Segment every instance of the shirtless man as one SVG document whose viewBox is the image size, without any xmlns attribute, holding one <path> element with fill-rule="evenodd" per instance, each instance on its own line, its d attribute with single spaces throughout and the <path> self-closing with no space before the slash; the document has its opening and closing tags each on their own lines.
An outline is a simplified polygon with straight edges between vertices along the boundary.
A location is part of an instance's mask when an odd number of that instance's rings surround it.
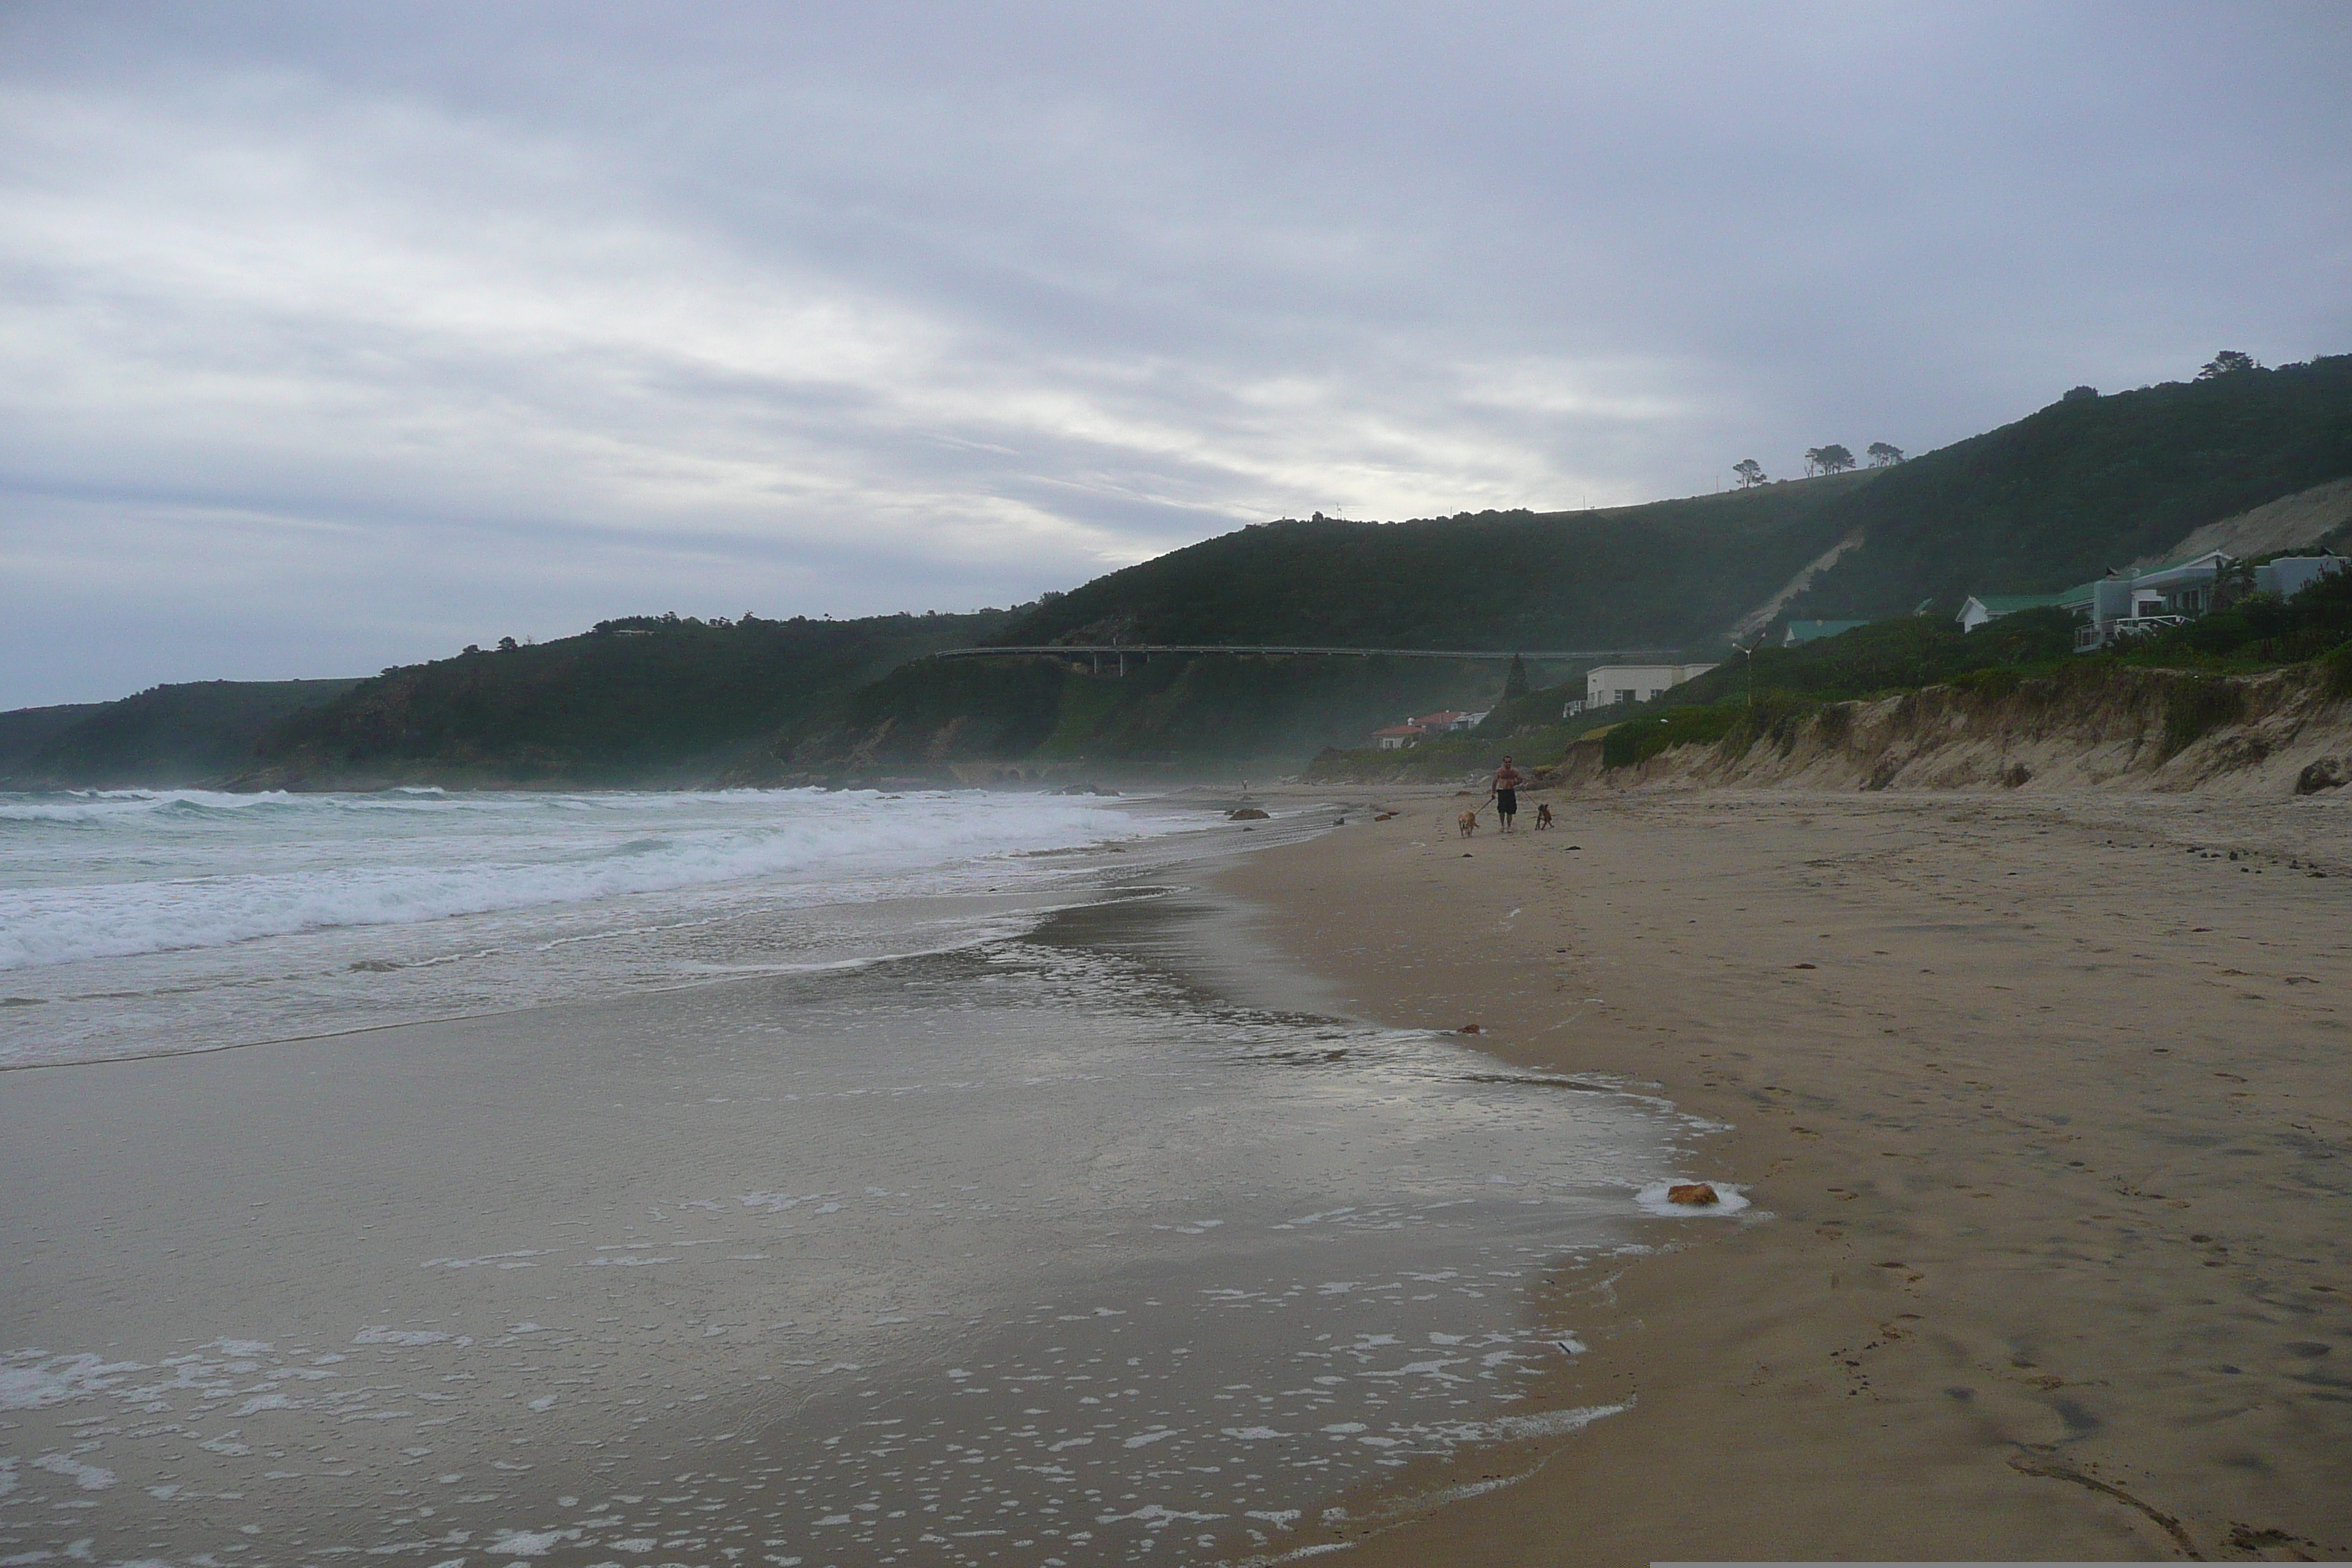
<svg viewBox="0 0 2352 1568">
<path fill-rule="evenodd" d="M 1493 790 L 1501 832 L 1507 833 L 1514 831 L 1517 788 L 1525 781 L 1514 767 L 1511 758 L 1507 755 L 1494 776 Z"/>
</svg>

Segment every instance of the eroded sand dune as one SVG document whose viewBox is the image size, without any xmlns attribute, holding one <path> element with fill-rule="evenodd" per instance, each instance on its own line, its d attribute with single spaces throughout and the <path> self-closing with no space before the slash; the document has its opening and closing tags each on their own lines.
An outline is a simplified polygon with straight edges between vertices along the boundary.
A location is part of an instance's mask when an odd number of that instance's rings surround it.
<svg viewBox="0 0 2352 1568">
<path fill-rule="evenodd" d="M 1597 736 L 1573 746 L 1550 778 L 1564 789 L 1619 789 L 1678 783 L 1698 785 L 1841 790 L 2042 790 L 2098 786 L 2283 798 L 2352 782 L 2352 697 L 2332 690 L 2326 672 L 2302 666 L 2252 676 L 2213 679 L 2160 670 L 2117 669 L 2093 679 L 2021 679 L 2003 687 L 1934 687 L 1898 696 L 1828 706 L 1739 749 L 1699 744 L 1671 749 L 1633 768 L 1605 769 Z"/>
</svg>

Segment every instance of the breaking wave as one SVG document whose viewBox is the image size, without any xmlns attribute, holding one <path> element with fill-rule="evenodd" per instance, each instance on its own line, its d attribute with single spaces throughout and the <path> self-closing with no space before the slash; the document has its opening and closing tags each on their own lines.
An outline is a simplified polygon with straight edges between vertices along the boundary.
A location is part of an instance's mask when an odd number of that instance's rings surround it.
<svg viewBox="0 0 2352 1568">
<path fill-rule="evenodd" d="M 885 797 L 864 792 L 768 791 L 588 795 L 231 795 L 176 790 L 0 799 L 0 847 L 18 886 L 0 890 L 0 970 L 209 947 L 339 927 L 403 924 L 766 879 L 782 897 L 855 900 L 867 888 L 1012 854 L 1139 837 L 1146 826 L 1114 807 L 1076 798 L 946 793 Z M 22 835 L 42 830 L 71 842 L 34 847 Z"/>
</svg>

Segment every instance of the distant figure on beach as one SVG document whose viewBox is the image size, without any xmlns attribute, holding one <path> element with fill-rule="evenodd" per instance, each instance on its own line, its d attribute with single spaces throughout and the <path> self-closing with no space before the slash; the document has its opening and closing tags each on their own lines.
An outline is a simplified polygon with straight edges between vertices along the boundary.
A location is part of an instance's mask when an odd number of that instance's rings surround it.
<svg viewBox="0 0 2352 1568">
<path fill-rule="evenodd" d="M 1511 758 L 1507 754 L 1494 777 L 1492 791 L 1499 819 L 1500 831 L 1506 833 L 1513 832 L 1517 807 L 1517 788 L 1525 781 L 1514 767 Z"/>
</svg>

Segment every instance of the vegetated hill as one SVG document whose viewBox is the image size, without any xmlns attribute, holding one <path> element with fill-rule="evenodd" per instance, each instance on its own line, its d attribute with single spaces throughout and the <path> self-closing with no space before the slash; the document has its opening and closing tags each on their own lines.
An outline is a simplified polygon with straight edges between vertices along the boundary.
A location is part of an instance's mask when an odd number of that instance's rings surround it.
<svg viewBox="0 0 2352 1568">
<path fill-rule="evenodd" d="M 1956 605 L 1969 593 L 2054 591 L 2177 544 L 2198 529 L 2352 474 L 2352 355 L 2101 396 L 2072 395 L 2023 420 L 1894 467 L 1647 505 L 1577 512 L 1489 512 L 1385 524 L 1317 519 L 1255 525 L 1108 575 L 1045 603 L 1008 625 L 998 640 L 1283 643 L 1500 649 L 1719 646 L 1724 631 L 1843 539 L 1862 538 L 1784 608 L 1788 618 L 1897 616 L 1932 596 Z"/>
<path fill-rule="evenodd" d="M 941 647 L 971 643 L 1001 626 L 1006 611 L 968 615 L 892 616 L 844 621 L 700 620 L 667 616 L 607 620 L 587 634 L 542 644 L 510 646 L 394 669 L 358 684 L 333 702 L 278 727 L 263 739 L 239 784 L 316 787 L 413 783 L 467 784 L 603 784 L 707 781 L 806 715 L 905 662 Z"/>
<path fill-rule="evenodd" d="M 1023 763 L 1020 773 L 1081 761 L 1155 765 L 1303 757 L 1333 743 L 1354 744 L 1407 713 L 1493 700 L 1507 679 L 1504 664 L 1422 659 L 1160 656 L 1129 658 L 1124 675 L 1110 666 L 1101 672 L 1051 656 L 922 661 L 903 667 L 795 728 L 774 750 L 772 776 L 796 778 L 899 773 L 963 763 Z"/>
<path fill-rule="evenodd" d="M 22 789 L 68 787 L 180 787 L 214 784 L 249 764 L 257 741 L 273 725 L 338 698 L 359 683 L 352 679 L 313 679 L 269 682 L 220 681 L 163 685 L 117 701 L 83 707 L 75 720 L 54 729 L 26 752 L 0 764 L 0 786 Z M 0 715 L 0 725 L 37 730 L 54 709 Z"/>
<path fill-rule="evenodd" d="M 84 703 L 0 711 L 0 788 L 29 762 L 36 752 L 53 737 L 107 706 L 103 703 Z"/>
<path fill-rule="evenodd" d="M 1046 601 L 1010 624 L 996 640 L 1010 644 L 1102 641 L 1323 645 L 1496 650 L 1672 647 L 1713 640 L 1738 614 L 1763 601 L 1845 532 L 1844 509 L 1886 472 L 1868 470 L 1684 500 L 1575 512 L 1492 511 L 1391 523 L 1286 520 L 1234 531 L 1108 575 Z"/>
<path fill-rule="evenodd" d="M 2054 592 L 2168 548 L 2206 525 L 2352 473 L 2352 356 L 2336 356 L 2273 370 L 2250 370 L 2104 396 L 2071 395 L 2025 419 L 1904 463 L 1840 500 L 1839 518 L 1864 533 L 1864 543 L 1825 572 L 1788 608 L 1790 617 L 1885 616 L 1906 612 L 1927 598 L 1955 605 L 1969 594 Z"/>
<path fill-rule="evenodd" d="M 1969 634 L 1945 615 L 1901 616 L 1792 648 L 1759 647 L 1750 660 L 1736 655 L 1714 669 L 1643 706 L 1646 712 L 1745 700 L 1748 693 L 1799 693 L 1814 701 L 1841 700 L 1922 687 L 1994 667 L 2037 667 L 2073 658 L 2074 616 L 2066 611 L 2044 607 L 2007 616 Z M 1611 721 L 1604 714 L 1584 726 Z"/>
</svg>

